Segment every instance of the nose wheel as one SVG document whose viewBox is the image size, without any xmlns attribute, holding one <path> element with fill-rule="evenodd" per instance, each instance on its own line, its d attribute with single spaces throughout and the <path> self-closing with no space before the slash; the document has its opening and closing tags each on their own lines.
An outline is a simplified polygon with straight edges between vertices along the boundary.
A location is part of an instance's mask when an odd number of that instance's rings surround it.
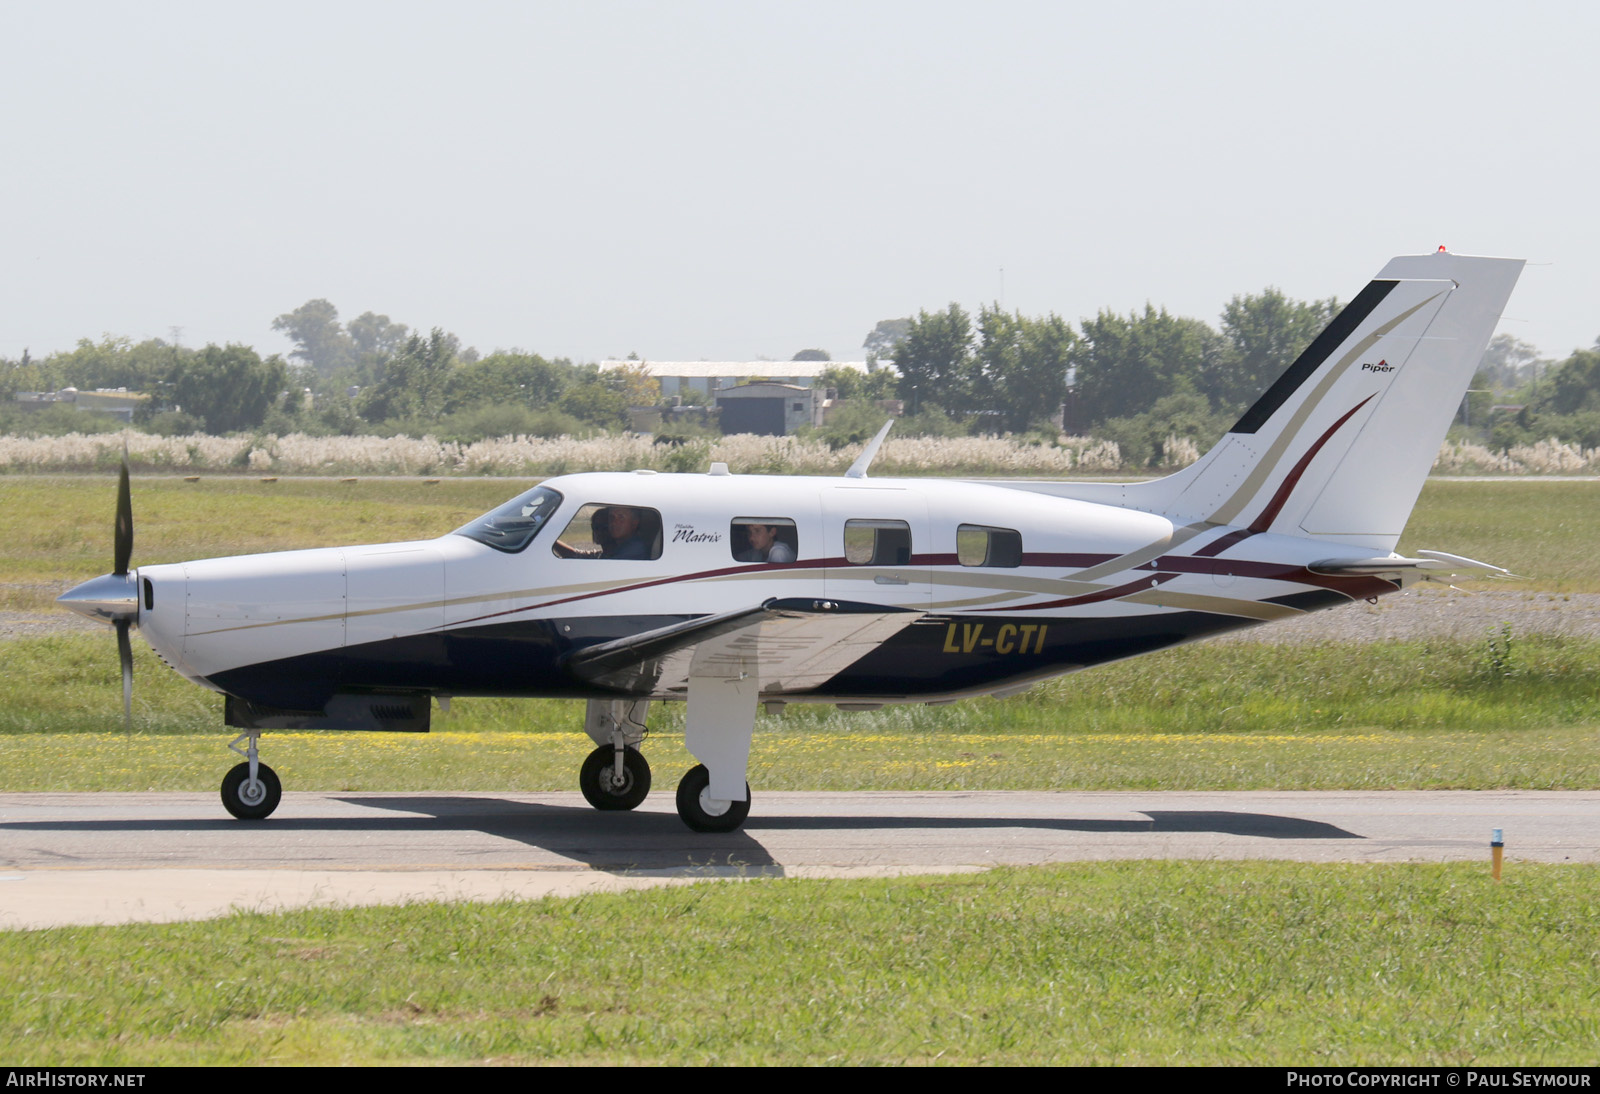
<svg viewBox="0 0 1600 1094">
<path fill-rule="evenodd" d="M 243 820 L 262 820 L 271 815 L 280 804 L 282 793 L 281 781 L 271 767 L 259 761 L 257 744 L 259 733 L 244 733 L 228 745 L 230 750 L 247 758 L 245 762 L 237 764 L 225 776 L 221 786 L 222 804 L 232 816 Z M 238 746 L 241 741 L 248 741 L 248 747 L 242 751 Z"/>
<path fill-rule="evenodd" d="M 251 778 L 250 763 L 239 763 L 226 774 L 221 787 L 222 802 L 230 814 L 241 820 L 262 820 L 274 813 L 281 800 L 282 790 L 279 778 L 270 766 L 257 763 L 255 777 Z"/>
</svg>

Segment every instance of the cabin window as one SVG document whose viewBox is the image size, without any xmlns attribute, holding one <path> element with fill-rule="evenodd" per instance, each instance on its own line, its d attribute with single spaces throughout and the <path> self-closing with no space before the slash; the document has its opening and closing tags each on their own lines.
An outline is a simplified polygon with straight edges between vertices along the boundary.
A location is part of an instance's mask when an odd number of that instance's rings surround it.
<svg viewBox="0 0 1600 1094">
<path fill-rule="evenodd" d="M 732 520 L 730 528 L 730 550 L 735 561 L 750 563 L 786 563 L 795 561 L 798 554 L 798 543 L 796 525 L 792 519 L 773 517 L 737 517 Z"/>
<path fill-rule="evenodd" d="M 662 522 L 658 511 L 649 508 L 608 503 L 590 503 L 581 507 L 554 544 L 552 550 L 556 557 L 650 561 L 659 558 L 662 552 Z"/>
<path fill-rule="evenodd" d="M 561 504 L 562 494 L 540 485 L 453 532 L 508 553 L 518 553 L 532 540 Z"/>
<path fill-rule="evenodd" d="M 957 556 L 961 565 L 972 567 L 994 567 L 1015 568 L 1021 564 L 1022 546 L 1020 533 L 1014 530 L 996 527 L 963 524 L 958 526 L 957 541 Z"/>
<path fill-rule="evenodd" d="M 907 522 L 898 520 L 856 519 L 846 522 L 844 532 L 844 550 L 847 563 L 858 565 L 908 565 L 912 556 L 911 530 Z"/>
</svg>

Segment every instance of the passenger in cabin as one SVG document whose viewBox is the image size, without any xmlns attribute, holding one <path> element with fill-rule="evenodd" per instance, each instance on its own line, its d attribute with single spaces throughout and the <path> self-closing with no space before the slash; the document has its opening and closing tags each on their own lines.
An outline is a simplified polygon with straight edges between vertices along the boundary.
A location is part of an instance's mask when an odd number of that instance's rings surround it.
<svg viewBox="0 0 1600 1094">
<path fill-rule="evenodd" d="M 762 524 L 749 524 L 744 526 L 750 543 L 750 548 L 738 556 L 738 561 L 749 562 L 763 562 L 771 564 L 786 563 L 795 561 L 795 553 L 792 547 L 778 538 L 779 532 L 777 526 Z"/>
</svg>

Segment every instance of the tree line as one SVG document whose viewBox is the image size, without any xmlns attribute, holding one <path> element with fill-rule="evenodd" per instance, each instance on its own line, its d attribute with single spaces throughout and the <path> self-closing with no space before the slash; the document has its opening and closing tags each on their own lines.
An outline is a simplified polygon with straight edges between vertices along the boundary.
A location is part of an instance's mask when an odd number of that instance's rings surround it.
<svg viewBox="0 0 1600 1094">
<path fill-rule="evenodd" d="M 0 360 L 0 430 L 57 433 L 118 428 L 108 418 L 61 403 L 42 410 L 22 410 L 13 399 L 18 391 L 125 389 L 149 396 L 135 413 L 136 427 L 169 435 L 257 430 L 275 433 L 418 435 L 425 433 L 465 440 L 516 433 L 556 436 L 627 428 L 627 406 L 659 400 L 659 387 L 637 368 L 609 372 L 514 349 L 483 356 L 441 328 L 422 333 L 370 311 L 340 324 L 337 309 L 326 300 L 314 300 L 272 321 L 295 344 L 287 359 L 238 344 L 189 348 L 158 338 L 141 341 L 109 336 L 41 359 Z"/>
<path fill-rule="evenodd" d="M 1156 460 L 1168 434 L 1212 440 L 1291 363 L 1340 309 L 1337 300 L 1297 301 L 1270 287 L 1259 294 L 1234 296 L 1221 315 L 1220 328 L 1149 305 L 1125 316 L 1107 309 L 1074 325 L 1055 313 L 1034 317 L 986 304 L 974 316 L 958 304 L 909 318 L 891 352 L 899 375 L 895 391 L 914 418 L 946 419 L 982 432 L 1052 433 L 1057 414 L 1067 432 L 1088 433 L 1118 441 L 1132 464 Z"/>
<path fill-rule="evenodd" d="M 1534 348 L 1508 335 L 1499 335 L 1492 341 L 1479 374 L 1472 415 L 1480 433 L 1487 433 L 1490 446 L 1499 450 L 1552 438 L 1589 448 L 1600 448 L 1600 337 L 1590 348 L 1578 349 L 1560 362 L 1541 359 Z M 1491 394 L 1505 408 L 1497 414 L 1485 401 Z"/>
<path fill-rule="evenodd" d="M 896 322 L 892 355 L 900 375 L 894 391 L 917 421 L 948 424 L 953 431 L 1053 434 L 1045 420 L 1060 406 L 1065 431 L 1117 441 L 1129 466 L 1158 463 L 1168 436 L 1192 439 L 1202 450 L 1221 436 L 1314 339 L 1341 309 L 1337 299 L 1300 301 L 1272 288 L 1232 297 L 1214 326 L 1152 306 L 1124 315 L 1106 309 L 1073 325 L 1054 314 L 1034 318 L 986 305 L 974 316 L 957 304 Z M 1502 333 L 1487 348 L 1452 435 L 1500 449 L 1553 437 L 1564 442 L 1600 448 L 1600 341 L 1559 361 L 1542 359 L 1534 347 Z M 862 433 L 867 419 L 846 416 L 840 420 Z M 886 321 L 874 333 L 881 336 L 892 326 Z"/>
<path fill-rule="evenodd" d="M 344 323 L 332 303 L 318 298 L 271 321 L 295 346 L 286 359 L 241 345 L 185 347 L 171 341 L 106 337 L 42 359 L 0 360 L 0 431 L 48 432 L 116 428 L 104 418 L 64 405 L 24 413 L 12 399 L 16 391 L 119 388 L 148 394 L 135 425 L 155 432 L 402 433 L 466 440 L 517 433 L 549 436 L 626 429 L 628 407 L 657 404 L 661 390 L 642 367 L 610 371 L 514 349 L 482 355 L 439 327 L 424 333 L 370 310 Z M 1055 313 L 1031 317 L 990 304 L 971 313 L 959 304 L 879 323 L 864 343 L 870 361 L 894 368 L 827 370 L 818 382 L 836 389 L 842 404 L 822 434 L 839 445 L 871 435 L 883 421 L 883 401 L 898 398 L 905 408 L 899 434 L 1029 433 L 1052 440 L 1059 429 L 1118 441 L 1129 464 L 1154 463 L 1171 434 L 1209 444 L 1283 371 L 1340 309 L 1337 300 L 1299 301 L 1270 288 L 1231 298 L 1215 326 L 1150 305 L 1125 315 L 1107 309 L 1072 324 Z M 1549 437 L 1600 447 L 1600 342 L 1559 362 L 1541 359 L 1532 347 L 1501 334 L 1486 352 L 1463 427 L 1499 447 Z M 796 359 L 827 360 L 825 351 L 807 348 Z"/>
</svg>

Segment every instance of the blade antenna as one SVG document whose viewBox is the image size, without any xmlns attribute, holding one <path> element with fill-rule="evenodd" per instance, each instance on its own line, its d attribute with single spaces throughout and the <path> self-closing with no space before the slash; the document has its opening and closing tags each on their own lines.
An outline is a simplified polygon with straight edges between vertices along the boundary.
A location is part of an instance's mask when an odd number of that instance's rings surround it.
<svg viewBox="0 0 1600 1094">
<path fill-rule="evenodd" d="M 892 427 L 894 423 L 891 419 L 886 422 L 873 439 L 869 441 L 858 458 L 845 473 L 845 477 L 855 479 L 867 479 L 867 470 Z"/>
</svg>

